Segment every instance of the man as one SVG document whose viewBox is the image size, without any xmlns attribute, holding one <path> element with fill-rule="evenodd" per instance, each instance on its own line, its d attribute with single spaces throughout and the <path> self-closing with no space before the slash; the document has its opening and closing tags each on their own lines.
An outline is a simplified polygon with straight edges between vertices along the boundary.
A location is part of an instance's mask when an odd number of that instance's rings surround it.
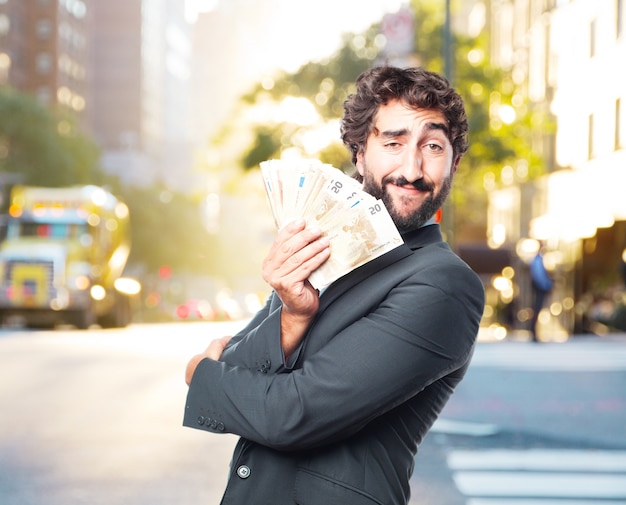
<svg viewBox="0 0 626 505">
<path fill-rule="evenodd" d="M 407 504 L 410 492 L 409 482 L 418 446 L 467 370 L 483 309 L 483 287 L 477 276 L 443 242 L 439 227 L 430 220 L 448 195 L 454 174 L 467 147 L 467 121 L 462 100 L 444 78 L 420 68 L 377 67 L 358 77 L 356 93 L 345 102 L 341 136 L 351 152 L 364 189 L 383 200 L 406 243 L 333 282 L 321 295 L 306 280 L 333 252 L 319 230 L 307 228 L 303 221 L 294 221 L 279 232 L 263 265 L 263 277 L 274 290 L 266 305 L 237 336 L 213 341 L 205 352 L 191 359 L 185 375 L 190 386 L 183 424 L 215 433 L 228 432 L 241 436 L 233 455 L 229 480 L 222 503 L 244 505 L 314 505 Z"/>
<path fill-rule="evenodd" d="M 553 287 L 554 283 L 544 264 L 543 253 L 544 245 L 540 243 L 540 247 L 537 253 L 531 261 L 529 268 L 530 270 L 531 282 L 533 290 L 533 311 L 530 323 L 531 327 L 531 336 L 533 342 L 540 342 L 538 335 L 538 323 L 539 315 L 545 304 L 547 298 Z"/>
</svg>

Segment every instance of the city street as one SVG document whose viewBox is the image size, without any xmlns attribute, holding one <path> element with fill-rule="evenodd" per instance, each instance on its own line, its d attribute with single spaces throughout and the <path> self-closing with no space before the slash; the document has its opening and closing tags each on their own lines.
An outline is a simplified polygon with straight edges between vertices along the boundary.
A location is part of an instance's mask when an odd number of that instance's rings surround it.
<svg viewBox="0 0 626 505">
<path fill-rule="evenodd" d="M 215 336 L 232 333 L 239 323 L 191 323 L 187 324 L 135 325 L 123 330 L 0 331 L 0 504 L 5 505 L 87 505 L 218 504 L 224 487 L 231 450 L 235 442 L 235 436 L 213 436 L 180 426 L 186 389 L 182 375 L 188 358 Z M 523 342 L 480 343 L 468 374 L 419 451 L 412 483 L 412 505 L 578 505 L 626 503 L 626 336 L 576 337 L 564 344 L 534 344 Z"/>
<path fill-rule="evenodd" d="M 626 503 L 626 337 L 575 337 L 565 344 L 536 344 L 524 342 L 480 343 L 470 370 L 443 412 L 442 416 L 426 439 L 416 460 L 411 505 L 588 505 Z"/>
<path fill-rule="evenodd" d="M 230 436 L 213 437 L 181 426 L 185 397 L 184 369 L 189 357 L 205 347 L 211 336 L 232 333 L 228 324 L 184 324 L 134 326 L 112 331 L 0 332 L 0 505 L 103 505 L 218 504 L 225 484 L 229 459 L 236 439 Z"/>
</svg>

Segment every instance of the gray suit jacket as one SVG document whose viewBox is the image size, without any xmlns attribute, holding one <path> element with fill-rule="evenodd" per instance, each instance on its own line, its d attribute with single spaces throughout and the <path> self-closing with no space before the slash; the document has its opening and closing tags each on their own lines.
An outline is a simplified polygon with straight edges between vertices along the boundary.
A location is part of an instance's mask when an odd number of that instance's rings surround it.
<svg viewBox="0 0 626 505">
<path fill-rule="evenodd" d="M 321 296 L 320 309 L 303 342 L 288 364 L 284 362 L 279 340 L 281 301 L 274 295 L 243 331 L 234 337 L 219 362 L 206 359 L 199 364 L 190 385 L 184 417 L 184 425 L 216 433 L 228 432 L 241 436 L 232 459 L 229 482 L 222 501 L 223 505 L 405 505 L 409 497 L 409 482 L 418 446 L 464 375 L 472 354 L 484 303 L 483 283 L 443 242 L 438 225 L 430 225 L 404 235 L 405 244 L 337 280 Z"/>
</svg>

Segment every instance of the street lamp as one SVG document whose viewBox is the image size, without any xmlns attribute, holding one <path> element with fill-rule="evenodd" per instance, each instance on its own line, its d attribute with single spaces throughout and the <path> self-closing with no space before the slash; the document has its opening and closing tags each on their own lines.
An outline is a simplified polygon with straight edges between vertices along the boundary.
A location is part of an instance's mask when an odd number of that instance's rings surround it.
<svg viewBox="0 0 626 505">
<path fill-rule="evenodd" d="M 444 69 L 445 75 L 452 83 L 452 50 L 451 21 L 451 5 L 450 7 L 451 0 L 446 0 L 445 7 L 444 39 Z"/>
</svg>

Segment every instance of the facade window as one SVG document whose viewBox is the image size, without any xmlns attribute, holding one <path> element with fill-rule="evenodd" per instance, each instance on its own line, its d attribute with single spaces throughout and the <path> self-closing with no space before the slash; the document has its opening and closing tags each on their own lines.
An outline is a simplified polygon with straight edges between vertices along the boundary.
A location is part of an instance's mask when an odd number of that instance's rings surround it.
<svg viewBox="0 0 626 505">
<path fill-rule="evenodd" d="M 78 19 L 82 19 L 86 16 L 87 10 L 86 3 L 82 0 L 61 0 L 60 2 L 71 15 Z"/>
<path fill-rule="evenodd" d="M 37 22 L 36 28 L 36 32 L 37 36 L 40 40 L 46 40 L 50 39 L 52 33 L 53 27 L 51 21 L 47 19 L 42 19 Z"/>
<path fill-rule="evenodd" d="M 9 55 L 4 52 L 0 52 L 0 85 L 4 85 L 4 84 L 8 83 L 9 77 L 9 73 L 11 66 L 11 59 Z"/>
<path fill-rule="evenodd" d="M 40 53 L 36 58 L 36 68 L 38 73 L 43 74 L 49 74 L 52 69 L 52 56 L 48 53 Z"/>
<path fill-rule="evenodd" d="M 596 53 L 596 27 L 597 23 L 595 19 L 591 21 L 590 26 L 590 30 L 589 35 L 590 37 L 589 42 L 589 54 L 590 58 L 594 57 Z"/>
<path fill-rule="evenodd" d="M 615 106 L 615 150 L 619 150 L 621 148 L 626 144 L 622 139 L 622 132 L 623 128 L 622 123 L 622 109 L 621 98 L 617 98 Z"/>
<path fill-rule="evenodd" d="M 590 114 L 588 120 L 588 158 L 590 161 L 593 157 L 594 151 L 594 118 L 593 114 Z"/>
<path fill-rule="evenodd" d="M 558 0 L 546 0 L 544 4 L 544 12 L 549 12 L 555 9 L 558 2 L 556 1 Z"/>
<path fill-rule="evenodd" d="M 41 86 L 43 87 L 38 88 L 36 94 L 37 100 L 40 104 L 45 105 L 49 105 L 52 100 L 52 92 L 50 88 L 46 86 Z"/>
<path fill-rule="evenodd" d="M 10 30 L 11 23 L 10 22 L 10 18 L 5 14 L 0 14 L 0 36 L 3 36 L 8 34 Z"/>
</svg>

